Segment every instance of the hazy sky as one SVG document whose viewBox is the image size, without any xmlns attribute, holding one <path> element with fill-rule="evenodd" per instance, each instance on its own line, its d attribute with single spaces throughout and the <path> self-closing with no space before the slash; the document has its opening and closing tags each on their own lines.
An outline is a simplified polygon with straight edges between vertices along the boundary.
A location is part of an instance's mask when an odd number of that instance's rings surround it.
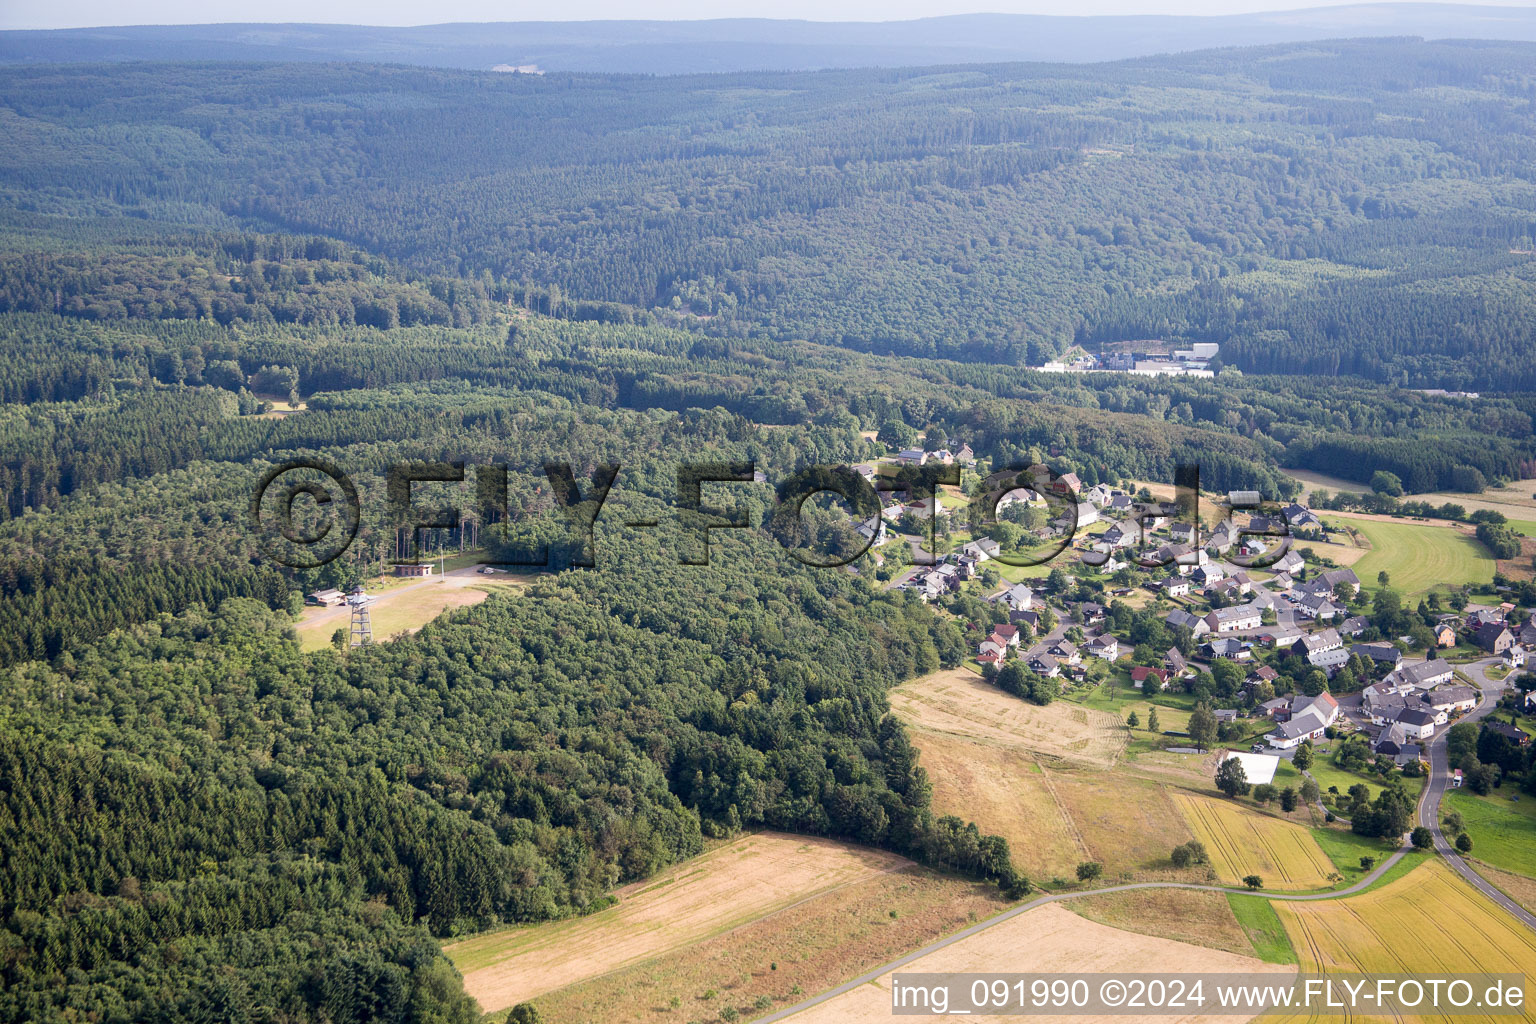
<svg viewBox="0 0 1536 1024">
<path fill-rule="evenodd" d="M 386 25 L 411 25 L 461 21 L 579 20 L 602 19 L 690 19 L 736 17 L 797 18 L 815 20 L 891 20 L 982 11 L 1043 14 L 1223 14 L 1333 6 L 1342 0 L 1076 0 L 1068 4 L 1057 0 L 565 0 L 557 4 L 514 0 L 332 0 L 132 0 L 127 4 L 102 0 L 0 0 L 0 28 L 48 28 L 135 24 L 177 24 L 223 22 L 317 22 Z M 1533 0 L 1480 0 L 1486 5 L 1527 7 Z M 1357 3 L 1390 2 L 1386 0 L 1352 0 Z"/>
</svg>

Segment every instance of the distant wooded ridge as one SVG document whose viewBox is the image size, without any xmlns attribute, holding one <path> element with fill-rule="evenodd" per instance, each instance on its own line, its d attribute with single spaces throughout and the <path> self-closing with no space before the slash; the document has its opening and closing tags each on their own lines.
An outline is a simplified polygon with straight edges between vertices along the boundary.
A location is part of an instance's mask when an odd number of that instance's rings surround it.
<svg viewBox="0 0 1536 1024">
<path fill-rule="evenodd" d="M 1210 48 L 1382 36 L 1536 41 L 1536 9 L 1448 4 L 1374 4 L 1224 16 L 1058 16 L 979 14 L 875 23 L 740 19 L 697 21 L 627 21 L 466 23 L 403 27 L 260 23 L 94 28 L 0 32 L 0 63 L 151 60 L 363 61 L 452 68 L 666 73 L 983 63 L 1009 61 L 1094 62 Z"/>
</svg>

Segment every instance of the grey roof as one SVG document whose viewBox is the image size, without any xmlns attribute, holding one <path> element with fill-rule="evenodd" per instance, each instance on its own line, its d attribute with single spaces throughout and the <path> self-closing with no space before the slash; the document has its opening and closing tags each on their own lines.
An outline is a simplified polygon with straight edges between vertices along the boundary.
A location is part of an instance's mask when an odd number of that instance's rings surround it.
<svg viewBox="0 0 1536 1024">
<path fill-rule="evenodd" d="M 1428 661 L 1404 666 L 1399 671 L 1405 680 L 1415 685 L 1421 685 L 1425 680 L 1453 673 L 1453 667 L 1447 662 L 1442 659 L 1437 658 Z"/>
</svg>

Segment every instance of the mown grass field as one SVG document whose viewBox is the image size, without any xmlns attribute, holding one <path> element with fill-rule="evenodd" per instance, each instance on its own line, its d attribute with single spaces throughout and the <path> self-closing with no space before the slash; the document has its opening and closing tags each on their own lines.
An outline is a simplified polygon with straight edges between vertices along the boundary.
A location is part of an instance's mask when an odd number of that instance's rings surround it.
<svg viewBox="0 0 1536 1024">
<path fill-rule="evenodd" d="M 1446 792 L 1442 812 L 1453 810 L 1461 814 L 1465 828 L 1474 843 L 1472 856 L 1495 867 L 1536 879 L 1536 797 L 1519 793 L 1513 785 L 1506 785 L 1482 798 L 1466 789 Z M 1518 803 L 1510 798 L 1520 796 Z"/>
<path fill-rule="evenodd" d="M 1360 865 L 1361 857 L 1372 856 L 1379 862 L 1390 856 L 1397 847 L 1397 843 L 1357 835 L 1341 824 L 1321 827 L 1310 830 L 1313 840 L 1325 854 L 1343 880 L 1341 884 L 1347 887 L 1358 881 L 1369 872 Z"/>
<path fill-rule="evenodd" d="M 1245 955 L 1253 955 L 1255 947 L 1224 894 L 1204 891 L 1176 889 L 1147 889 L 1074 898 L 1063 903 L 1066 908 L 1088 920 L 1134 933 L 1169 939 Z"/>
<path fill-rule="evenodd" d="M 1393 589 L 1408 596 L 1439 588 L 1458 587 L 1465 584 L 1487 585 L 1492 583 L 1494 563 L 1489 553 L 1470 534 L 1452 526 L 1333 516 L 1327 521 L 1355 530 L 1371 547 L 1352 567 L 1366 587 L 1374 587 L 1380 571 L 1388 571 Z"/>
<path fill-rule="evenodd" d="M 1318 755 L 1309 771 L 1325 796 L 1329 794 L 1330 787 L 1337 787 L 1339 797 L 1347 797 L 1351 785 L 1364 784 L 1370 792 L 1370 798 L 1374 800 L 1383 787 L 1384 780 L 1378 775 L 1364 775 L 1338 768 L 1329 759 L 1331 755 Z M 1402 776 L 1399 772 L 1394 778 L 1400 779 L 1411 796 L 1417 797 L 1428 780 L 1422 776 L 1416 779 Z"/>
<path fill-rule="evenodd" d="M 994 745 L 1083 765 L 1106 768 L 1117 762 L 1128 740 L 1121 722 L 1110 714 L 1058 701 L 1046 706 L 1035 705 L 997 689 L 963 668 L 939 671 L 903 684 L 890 692 L 891 709 L 917 730 L 963 737 L 979 743 Z"/>
<path fill-rule="evenodd" d="M 1306 903 L 1276 901 L 1271 905 L 1284 923 L 1303 972 L 1410 973 L 1424 977 L 1453 972 L 1471 972 L 1536 974 L 1536 936 L 1460 879 L 1441 861 L 1433 857 L 1392 883 L 1356 896 Z M 1420 1020 L 1453 1020 L 1463 1024 L 1485 1020 L 1492 1023 L 1511 1018 L 1460 1012 L 1454 1016 L 1420 1015 Z M 1286 1017 L 1264 1018 L 1290 1021 L 1339 1019 L 1322 1016 L 1293 1015 Z"/>
<path fill-rule="evenodd" d="M 1237 885 L 1248 875 L 1260 875 L 1267 889 L 1305 890 L 1326 887 L 1335 873 L 1334 865 L 1314 839 L 1308 828 L 1248 809 L 1233 801 L 1213 799 L 1176 791 L 1172 797 L 1195 837 L 1206 846 L 1218 879 Z"/>
<path fill-rule="evenodd" d="M 1276 913 L 1270 900 L 1257 896 L 1226 894 L 1225 898 L 1245 937 L 1261 960 L 1267 963 L 1282 964 L 1296 964 L 1298 959 L 1282 921 Z"/>
<path fill-rule="evenodd" d="M 1106 882 L 1135 878 L 1166 878 L 1186 880 L 1186 874 L 1173 870 L 1168 860 L 1173 847 L 1194 838 L 1163 785 L 1122 768 L 1114 771 L 1048 771 L 1052 789 L 1095 860 L 1102 864 Z"/>
<path fill-rule="evenodd" d="M 1058 803 L 1043 769 L 1028 752 L 939 732 L 914 729 L 913 737 L 932 786 L 932 808 L 936 814 L 951 814 L 976 823 L 983 833 L 999 834 L 1008 840 L 1014 864 L 1032 878 L 1072 877 L 1076 864 L 1091 859 L 1069 817 Z"/>
<path fill-rule="evenodd" d="M 494 931 L 449 944 L 444 949 L 464 976 L 465 989 L 489 1013 L 681 948 L 757 920 L 822 894 L 884 874 L 911 869 L 912 863 L 892 853 L 819 839 L 765 832 L 744 836 L 675 866 L 656 877 L 617 890 L 618 904 L 587 917 Z"/>
</svg>

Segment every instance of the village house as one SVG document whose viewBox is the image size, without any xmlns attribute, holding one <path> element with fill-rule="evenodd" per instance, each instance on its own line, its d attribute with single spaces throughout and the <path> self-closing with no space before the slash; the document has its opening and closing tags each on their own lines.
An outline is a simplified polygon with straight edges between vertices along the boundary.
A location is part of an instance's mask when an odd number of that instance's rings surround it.
<svg viewBox="0 0 1536 1024">
<path fill-rule="evenodd" d="M 1395 670 L 1402 665 L 1402 654 L 1395 645 L 1387 642 L 1375 642 L 1371 643 L 1357 643 L 1350 646 L 1350 655 L 1359 655 L 1378 665 L 1384 664 Z"/>
<path fill-rule="evenodd" d="M 1262 623 L 1262 611 L 1252 605 L 1241 605 L 1214 609 L 1203 618 L 1210 632 L 1225 633 L 1259 628 Z"/>
<path fill-rule="evenodd" d="M 1303 592 L 1296 603 L 1298 610 L 1307 617 L 1316 621 L 1330 621 L 1345 611 L 1325 592 Z"/>
<path fill-rule="evenodd" d="M 1529 744 L 1530 736 L 1522 730 L 1517 727 L 1504 722 L 1494 721 L 1487 721 L 1482 724 L 1482 728 L 1502 736 L 1517 746 L 1523 747 Z"/>
<path fill-rule="evenodd" d="M 999 543 L 989 538 L 982 538 L 977 540 L 966 543 L 961 549 L 962 554 L 973 559 L 979 563 L 996 557 L 1000 552 Z"/>
<path fill-rule="evenodd" d="M 1040 675 L 1048 677 L 1058 677 L 1061 673 L 1060 665 L 1052 655 L 1045 651 L 1040 650 L 1028 654 L 1025 659 L 1027 667 L 1032 671 Z"/>
<path fill-rule="evenodd" d="M 1277 697 L 1259 704 L 1255 710 L 1260 717 L 1275 719 L 1288 718 L 1290 702 L 1285 698 Z"/>
<path fill-rule="evenodd" d="M 1501 620 L 1496 622 L 1486 622 L 1476 628 L 1474 635 L 1475 642 L 1483 650 L 1491 654 L 1498 655 L 1502 654 L 1514 644 L 1515 638 Z"/>
<path fill-rule="evenodd" d="M 1305 559 L 1296 550 L 1289 550 L 1268 567 L 1274 573 L 1294 574 L 1305 568 Z"/>
<path fill-rule="evenodd" d="M 1442 659 L 1437 658 L 1423 662 L 1408 664 L 1388 675 L 1384 681 L 1401 682 L 1415 689 L 1428 690 L 1453 679 L 1454 675 L 1454 668 Z"/>
<path fill-rule="evenodd" d="M 1364 633 L 1370 626 L 1369 620 L 1364 616 L 1353 616 L 1346 619 L 1336 628 L 1341 635 L 1352 637 L 1357 637 Z"/>
<path fill-rule="evenodd" d="M 1135 688 L 1147 690 L 1149 679 L 1151 687 L 1159 691 L 1165 688 L 1167 684 L 1167 676 L 1163 670 L 1154 667 L 1142 666 L 1134 666 L 1130 673 L 1132 684 Z"/>
<path fill-rule="evenodd" d="M 1304 658 L 1318 652 L 1342 648 L 1342 640 L 1337 631 L 1330 628 L 1315 633 L 1305 634 L 1296 640 L 1291 649 L 1293 653 Z"/>
<path fill-rule="evenodd" d="M 1478 692 L 1470 687 L 1457 685 L 1442 685 L 1429 692 L 1425 699 L 1436 711 L 1448 714 L 1472 710 L 1478 704 Z"/>
<path fill-rule="evenodd" d="M 1154 582 L 1150 588 L 1161 592 L 1171 598 L 1187 597 L 1191 589 L 1191 584 L 1188 579 L 1176 578 L 1171 578 L 1166 580 Z"/>
<path fill-rule="evenodd" d="M 1086 643 L 1085 648 L 1088 654 L 1109 661 L 1115 661 L 1119 655 L 1119 640 L 1111 634 L 1105 633 L 1094 637 Z"/>
<path fill-rule="evenodd" d="M 1063 637 L 1046 648 L 1047 652 L 1061 664 L 1076 665 L 1081 662 L 1081 654 L 1076 646 Z"/>
<path fill-rule="evenodd" d="M 1033 592 L 1027 585 L 1020 583 L 1008 588 L 1000 593 L 995 599 L 1001 601 L 1013 610 L 1023 610 L 1028 609 L 1032 606 L 1034 598 Z"/>
<path fill-rule="evenodd" d="M 1231 637 L 1221 637 L 1213 639 L 1202 645 L 1201 651 L 1205 657 L 1238 661 L 1251 660 L 1252 652 L 1242 641 Z"/>
<path fill-rule="evenodd" d="M 1298 695 L 1292 699 L 1289 718 L 1266 737 L 1272 746 L 1283 749 L 1299 746 L 1304 740 L 1321 738 L 1328 726 L 1332 725 L 1338 714 L 1338 702 L 1329 694 L 1325 692 L 1316 696 Z"/>
<path fill-rule="evenodd" d="M 1183 676 L 1192 672 L 1183 654 L 1176 648 L 1170 648 L 1163 657 L 1163 663 L 1165 670 L 1164 678 L 1174 678 Z"/>
<path fill-rule="evenodd" d="M 1198 637 L 1211 631 L 1211 627 L 1205 618 L 1183 609 L 1175 609 L 1165 616 L 1164 621 L 1171 627 L 1182 627 L 1190 629 L 1193 635 Z"/>
</svg>

